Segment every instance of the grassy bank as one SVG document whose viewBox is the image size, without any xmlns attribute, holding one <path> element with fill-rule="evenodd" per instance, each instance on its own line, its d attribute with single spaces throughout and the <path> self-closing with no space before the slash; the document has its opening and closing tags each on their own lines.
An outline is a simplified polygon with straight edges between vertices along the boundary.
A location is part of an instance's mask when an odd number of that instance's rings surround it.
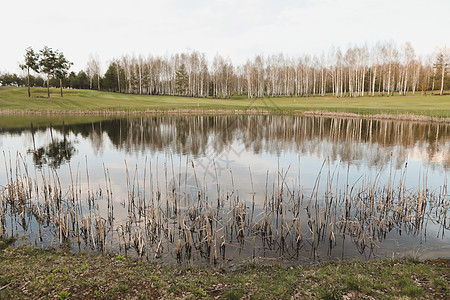
<svg viewBox="0 0 450 300">
<path fill-rule="evenodd" d="M 450 260 L 439 260 L 422 262 L 412 259 L 334 262 L 315 266 L 303 266 L 287 268 L 275 265 L 248 264 L 241 266 L 229 266 L 225 268 L 197 267 L 162 267 L 152 263 L 118 256 L 102 256 L 90 254 L 73 254 L 59 250 L 42 250 L 25 247 L 8 247 L 5 242 L 0 241 L 0 299 L 57 298 L 97 298 L 101 299 L 118 298 L 128 299 L 207 298 L 238 299 L 245 297 L 255 299 L 289 299 L 293 296 L 300 299 L 359 299 L 366 295 L 378 299 L 450 299 Z"/>
<path fill-rule="evenodd" d="M 32 88 L 32 98 L 28 98 L 26 88 L 6 87 L 0 87 L 0 111 L 4 113 L 33 112 L 76 113 L 109 112 L 114 113 L 121 112 L 170 111 L 174 110 L 187 112 L 191 111 L 222 112 L 254 110 L 275 113 L 298 113 L 308 111 L 320 111 L 365 114 L 403 114 L 439 117 L 450 117 L 450 96 L 434 96 L 430 95 L 420 96 L 363 97 L 355 98 L 311 97 L 292 97 L 253 99 L 248 100 L 245 96 L 228 99 L 213 99 L 167 96 L 128 95 L 116 93 L 101 92 L 86 90 L 66 90 L 63 98 L 59 97 L 59 89 L 53 89 L 51 99 L 46 98 L 46 88 Z"/>
<path fill-rule="evenodd" d="M 32 123 L 35 129 L 41 127 L 41 126 L 46 127 L 52 124 L 52 126 L 72 125 L 92 123 L 98 122 L 114 118 L 114 116 L 90 115 L 85 116 L 81 117 L 78 115 L 72 115 L 60 114 L 56 115 L 38 114 L 29 114 L 18 117 L 16 114 L 5 114 L 0 116 L 0 128 L 17 129 L 27 128 L 29 129 Z"/>
</svg>

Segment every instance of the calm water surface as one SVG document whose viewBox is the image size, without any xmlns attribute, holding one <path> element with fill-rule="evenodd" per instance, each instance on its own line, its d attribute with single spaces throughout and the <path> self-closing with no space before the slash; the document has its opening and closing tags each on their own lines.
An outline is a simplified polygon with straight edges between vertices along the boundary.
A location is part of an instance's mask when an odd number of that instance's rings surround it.
<svg viewBox="0 0 450 300">
<path fill-rule="evenodd" d="M 75 126 L 53 120 L 53 124 L 22 117 L 19 125 L 4 125 L 0 132 L 1 161 L 0 182 L 2 189 L 2 236 L 18 236 L 20 240 L 39 247 L 49 245 L 69 247 L 76 251 L 103 251 L 139 256 L 162 262 L 221 263 L 251 259 L 292 264 L 320 260 L 418 255 L 422 258 L 449 256 L 450 250 L 447 178 L 450 161 L 450 125 L 392 121 L 290 116 L 170 116 L 166 117 L 134 117 L 87 122 L 80 119 Z M 18 191 L 21 185 L 28 191 L 25 196 Z"/>
</svg>

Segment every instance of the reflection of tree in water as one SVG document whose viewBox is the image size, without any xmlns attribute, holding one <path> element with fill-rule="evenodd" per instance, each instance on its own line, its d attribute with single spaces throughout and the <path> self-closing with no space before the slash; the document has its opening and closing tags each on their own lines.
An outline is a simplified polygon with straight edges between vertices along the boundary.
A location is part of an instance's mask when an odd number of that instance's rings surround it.
<svg viewBox="0 0 450 300">
<path fill-rule="evenodd" d="M 72 143 L 65 139 L 61 141 L 55 141 L 46 146 L 38 148 L 35 150 L 29 149 L 27 153 L 33 154 L 33 161 L 36 166 L 40 168 L 46 164 L 50 166 L 55 168 L 59 168 L 63 164 L 70 161 L 71 157 L 75 154 L 76 150 Z"/>
<path fill-rule="evenodd" d="M 268 116 L 250 115 L 252 116 L 200 116 L 136 117 L 108 120 L 92 123 L 66 126 L 65 130 L 89 139 L 94 152 L 100 152 L 105 146 L 106 136 L 115 147 L 127 153 L 139 151 L 143 153 L 154 153 L 168 150 L 175 154 L 188 154 L 193 156 L 216 155 L 230 150 L 231 145 L 235 143 L 256 154 L 264 153 L 279 154 L 287 151 L 313 154 L 330 158 L 334 161 L 353 162 L 363 161 L 370 165 L 384 165 L 391 163 L 398 167 L 402 167 L 410 155 L 418 155 L 430 161 L 439 161 L 446 167 L 450 166 L 450 124 L 422 123 L 406 121 L 340 118 L 336 117 Z M 64 127 L 55 127 L 54 130 L 64 132 Z"/>
<path fill-rule="evenodd" d="M 136 117 L 102 122 L 94 127 L 89 137 L 101 136 L 101 132 L 105 132 L 116 147 L 126 152 L 141 151 L 159 152 L 169 149 L 173 152 L 194 155 L 209 155 L 211 151 L 218 153 L 227 152 L 234 141 L 241 145 L 248 151 L 252 151 L 256 154 L 266 152 L 278 155 L 282 152 L 289 151 L 300 153 L 311 153 L 330 158 L 334 161 L 340 160 L 346 162 L 364 161 L 371 165 L 385 165 L 394 159 L 393 163 L 399 167 L 403 166 L 411 151 L 419 150 L 426 160 L 433 161 L 438 154 L 445 167 L 450 165 L 450 152 L 448 148 L 450 129 L 448 124 L 423 123 L 388 120 L 328 118 L 324 117 L 282 116 L 258 116 L 181 116 L 159 117 Z"/>
</svg>

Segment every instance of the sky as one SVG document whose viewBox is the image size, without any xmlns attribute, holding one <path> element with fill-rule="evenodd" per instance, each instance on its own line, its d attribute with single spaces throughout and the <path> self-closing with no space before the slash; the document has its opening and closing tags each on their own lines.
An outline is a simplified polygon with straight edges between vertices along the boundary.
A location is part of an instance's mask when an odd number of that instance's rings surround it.
<svg viewBox="0 0 450 300">
<path fill-rule="evenodd" d="M 47 0 L 37 1 L 25 0 L 21 1 L 3 0 L 0 12 L 1 39 L 0 54 L 0 72 L 21 72 L 18 65 L 23 59 L 26 47 L 32 46 L 37 51 L 46 45 L 63 53 L 73 64 L 72 71 L 78 71 L 85 68 L 90 55 L 98 56 L 102 63 L 102 72 L 106 70 L 108 61 L 123 55 L 170 55 L 175 53 L 197 51 L 206 54 L 210 60 L 217 54 L 230 58 L 233 63 L 239 64 L 260 54 L 265 55 L 282 53 L 291 56 L 326 53 L 335 46 L 345 50 L 349 46 L 366 44 L 370 47 L 379 42 L 393 41 L 397 46 L 410 41 L 418 55 L 432 54 L 438 46 L 450 45 L 450 0 L 280 0 L 276 1 L 262 0 L 199 0 L 195 1 L 171 0 L 158 1 L 130 0 L 92 0 L 64 1 Z"/>
</svg>

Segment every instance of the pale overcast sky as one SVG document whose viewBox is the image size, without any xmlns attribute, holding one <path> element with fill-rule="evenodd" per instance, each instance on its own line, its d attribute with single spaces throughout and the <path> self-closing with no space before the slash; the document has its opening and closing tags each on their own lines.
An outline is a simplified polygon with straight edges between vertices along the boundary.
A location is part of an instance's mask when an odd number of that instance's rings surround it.
<svg viewBox="0 0 450 300">
<path fill-rule="evenodd" d="M 2 0 L 0 22 L 2 41 L 0 49 L 0 72 L 19 72 L 18 64 L 23 58 L 26 47 L 31 46 L 37 51 L 45 45 L 63 52 L 68 59 L 74 62 L 73 71 L 84 69 L 90 54 L 97 54 L 101 60 L 105 72 L 106 63 L 113 58 L 126 54 L 144 55 L 155 54 L 161 55 L 194 50 L 205 53 L 210 59 L 217 53 L 229 58 L 236 63 L 241 63 L 257 54 L 285 53 L 292 56 L 327 52 L 334 46 L 344 49 L 350 45 L 361 45 L 365 43 L 370 46 L 377 42 L 394 41 L 397 45 L 410 41 L 418 54 L 431 54 L 437 46 L 450 45 L 450 0 L 444 0 L 280 0 L 276 1 L 262 0 L 208 0 L 188 1 L 176 0 L 154 1 L 132 0 L 89 0 L 68 1 L 54 0 L 33 1 Z"/>
</svg>

